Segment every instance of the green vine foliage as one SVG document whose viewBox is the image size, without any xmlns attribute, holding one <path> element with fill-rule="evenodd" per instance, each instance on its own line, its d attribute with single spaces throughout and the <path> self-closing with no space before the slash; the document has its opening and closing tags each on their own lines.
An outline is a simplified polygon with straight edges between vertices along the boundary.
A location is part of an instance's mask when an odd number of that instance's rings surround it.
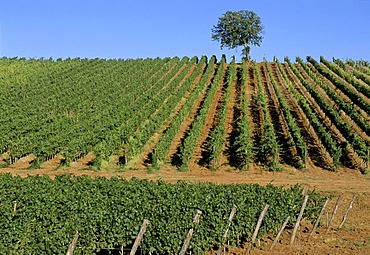
<svg viewBox="0 0 370 255">
<path fill-rule="evenodd" d="M 220 106 L 220 111 L 217 116 L 218 122 L 213 128 L 209 135 L 208 140 L 206 147 L 209 152 L 209 167 L 214 170 L 217 170 L 220 166 L 219 161 L 223 147 L 226 141 L 226 116 L 231 94 L 232 83 L 236 77 L 236 73 L 235 60 L 234 60 L 229 64 L 228 70 L 226 74 L 227 78 L 227 81 L 224 88 L 224 96 L 222 104 Z"/>
<path fill-rule="evenodd" d="M 269 171 L 281 171 L 281 168 L 279 166 L 279 161 L 280 147 L 276 133 L 273 125 L 271 119 L 267 104 L 265 95 L 261 84 L 261 80 L 256 63 L 254 63 L 254 66 L 257 78 L 258 88 L 257 101 L 259 105 L 263 111 L 264 122 L 263 131 L 261 139 L 257 145 L 258 152 L 257 155 L 262 162 L 267 166 Z"/>
<path fill-rule="evenodd" d="M 313 96 L 329 118 L 335 123 L 337 127 L 342 133 L 349 143 L 362 159 L 366 162 L 367 158 L 367 151 L 368 149 L 365 141 L 363 141 L 353 129 L 349 123 L 341 119 L 338 112 L 326 102 L 318 92 L 306 82 L 301 78 L 303 83 Z M 314 60 L 308 56 L 308 60 L 319 70 L 324 70 L 322 66 Z M 312 73 L 308 71 L 311 75 L 318 83 L 322 85 L 322 82 Z M 298 57 L 297 60 L 303 67 L 306 67 L 306 70 L 309 70 L 302 60 L 301 61 Z"/>
<path fill-rule="evenodd" d="M 253 233 L 259 214 L 267 202 L 271 206 L 261 226 L 259 237 L 277 229 L 288 215 L 291 216 L 291 224 L 295 221 L 303 199 L 302 190 L 298 185 L 288 189 L 268 185 L 264 187 L 255 184 L 221 185 L 209 183 L 187 183 L 182 181 L 172 184 L 135 179 L 129 181 L 115 177 L 110 179 L 82 176 L 60 175 L 53 180 L 46 176 L 12 177 L 10 174 L 0 176 L 1 187 L 0 194 L 0 254 L 65 254 L 76 230 L 81 233 L 74 254 L 97 254 L 104 248 L 131 247 L 139 231 L 143 219 L 148 219 L 150 223 L 140 246 L 144 253 L 159 254 L 174 254 L 178 253 L 189 229 L 194 226 L 195 231 L 189 247 L 193 254 L 201 254 L 224 241 L 223 236 L 227 223 L 228 216 L 233 205 L 237 205 L 237 210 L 228 237 L 232 245 L 240 247 Z M 309 192 L 310 200 L 303 216 L 308 220 L 315 220 L 321 208 L 324 199 L 314 192 Z M 197 209 L 203 212 L 199 225 L 193 226 L 193 216 Z M 16 200 L 17 206 L 14 212 L 13 207 Z"/>
<path fill-rule="evenodd" d="M 99 170 L 107 166 L 117 169 L 134 167 L 139 159 L 156 171 L 166 164 L 171 164 L 182 170 L 189 170 L 189 164 L 194 158 L 197 145 L 208 151 L 204 159 L 205 164 L 212 162 L 212 168 L 219 168 L 219 155 L 228 150 L 235 152 L 229 159 L 232 166 L 245 170 L 252 160 L 266 164 L 267 168 L 278 162 L 279 144 L 275 142 L 277 134 L 272 131 L 268 107 L 263 106 L 264 95 L 259 93 L 258 97 L 264 116 L 262 129 L 255 142 L 248 118 L 253 117 L 254 101 L 248 103 L 246 94 L 249 89 L 246 80 L 249 74 L 245 68 L 245 62 L 240 65 L 233 61 L 228 66 L 225 54 L 218 62 L 214 56 L 208 61 L 207 57 L 187 57 L 132 59 L 44 59 L 0 58 L 0 152 L 1 156 L 0 167 L 10 167 L 20 158 L 32 155 L 36 157 L 30 164 L 31 169 L 43 167 L 45 162 L 57 157 L 62 159 L 59 166 L 66 167 L 90 153 L 94 156 L 88 167 L 92 170 Z M 370 108 L 368 100 L 370 74 L 368 62 L 361 61 L 344 63 L 338 60 L 330 62 L 320 57 L 320 63 L 308 57 L 308 64 L 297 58 L 297 64 L 288 63 L 285 70 L 294 72 L 289 78 L 280 71 L 294 96 L 321 140 L 322 144 L 333 159 L 333 170 L 342 164 L 350 167 L 352 150 L 369 166 L 370 141 L 363 135 L 370 136 L 370 125 L 368 119 Z M 288 115 L 290 110 L 275 88 L 279 103 L 288 123 L 291 136 L 287 146 L 296 146 L 300 158 L 291 164 L 297 167 L 311 157 L 293 117 Z M 230 106 L 230 83 L 235 82 L 240 115 L 233 122 L 233 135 L 226 134 L 225 109 Z M 203 133 L 207 117 L 217 92 L 223 86 L 222 102 L 217 109 L 212 133 Z M 318 105 L 349 143 L 342 143 L 320 117 L 321 112 L 310 108 L 313 104 Z M 169 150 L 184 121 L 192 121 L 185 132 L 175 155 L 169 155 Z M 308 101 L 292 83 L 295 76 L 316 102 Z M 329 105 L 317 90 L 317 85 L 321 87 L 330 98 Z M 202 136 L 208 136 L 210 141 L 207 148 L 199 143 Z M 267 68 L 269 82 L 275 87 L 274 73 Z M 258 145 L 262 132 L 267 136 L 263 138 L 269 145 Z M 148 150 L 152 157 L 143 158 Z M 240 81 L 241 75 L 243 85 L 239 87 Z M 312 86 L 311 79 L 317 84 Z"/>
<path fill-rule="evenodd" d="M 153 150 L 153 160 L 152 169 L 160 169 L 163 164 L 170 161 L 170 159 L 167 155 L 168 151 L 173 140 L 176 135 L 179 131 L 182 124 L 191 114 L 191 110 L 194 106 L 198 97 L 204 94 L 208 85 L 207 80 L 212 74 L 216 60 L 216 56 L 212 56 L 208 64 L 207 63 L 206 57 L 202 57 L 198 69 L 194 74 L 194 78 L 191 77 L 187 80 L 193 81 L 196 76 L 203 70 L 199 68 L 203 65 L 207 65 L 206 69 L 203 74 L 193 92 L 186 101 L 184 105 L 180 110 L 178 114 L 173 118 L 169 127 L 164 131 L 163 135 Z"/>
<path fill-rule="evenodd" d="M 179 171 L 189 171 L 189 163 L 193 156 L 193 154 L 198 143 L 199 139 L 202 134 L 207 115 L 209 111 L 214 97 L 216 93 L 217 89 L 220 85 L 220 81 L 224 74 L 224 66 L 226 62 L 226 57 L 227 56 L 223 55 L 219 64 L 215 75 L 212 81 L 212 83 L 207 93 L 203 102 L 202 107 L 199 112 L 192 124 L 188 134 L 181 145 L 180 149 L 179 156 L 181 163 L 179 167 Z"/>
<path fill-rule="evenodd" d="M 296 121 L 292 115 L 285 99 L 281 93 L 276 83 L 269 66 L 265 59 L 265 64 L 268 74 L 270 80 L 273 87 L 281 108 L 289 130 L 288 136 L 289 142 L 291 145 L 296 147 L 298 154 L 298 159 L 291 159 L 295 162 L 295 166 L 299 168 L 305 168 L 307 159 L 307 145 L 304 141 L 299 128 L 298 127 Z"/>
<path fill-rule="evenodd" d="M 320 138 L 322 143 L 327 149 L 331 156 L 333 161 L 332 166 L 332 170 L 336 170 L 341 163 L 342 153 L 342 149 L 339 144 L 335 139 L 333 135 L 329 130 L 322 122 L 319 118 L 317 114 L 312 110 L 306 98 L 301 94 L 293 86 L 289 86 L 290 91 L 294 94 L 300 106 L 304 112 Z M 292 64 L 288 58 L 285 58 L 285 60 L 294 73 L 299 79 L 302 84 L 307 88 L 311 88 L 310 92 L 318 95 L 317 99 L 322 101 L 322 99 L 317 93 L 314 89 L 312 89 L 305 79 L 301 75 L 296 67 Z"/>
<path fill-rule="evenodd" d="M 239 159 L 240 164 L 238 167 L 243 170 L 247 170 L 252 157 L 253 157 L 252 145 L 252 141 L 250 133 L 250 124 L 248 118 L 248 103 L 246 87 L 247 85 L 247 65 L 245 60 L 243 60 L 241 68 L 241 73 L 242 75 L 241 79 L 242 83 L 241 88 L 241 115 L 239 119 L 237 124 L 238 128 L 238 135 L 236 138 L 234 145 L 236 148 L 236 153 Z"/>
<path fill-rule="evenodd" d="M 62 60 L 45 59 L 34 60 L 1 58 L 0 66 L 2 82 L 0 97 L 1 113 L 2 127 L 0 131 L 0 153 L 7 153 L 9 163 L 13 163 L 18 159 L 31 153 L 39 159 L 33 164 L 37 167 L 45 161 L 61 153 L 65 158 L 62 163 L 67 165 L 94 150 L 96 154 L 100 154 L 99 143 L 104 143 L 105 154 L 110 155 L 128 141 L 144 118 L 151 115 L 158 102 L 162 103 L 164 93 L 162 89 L 166 81 L 168 82 L 179 69 L 180 61 L 179 57 L 160 59 L 115 60 L 95 59 L 70 59 Z M 183 58 L 182 63 L 189 62 L 189 58 Z"/>
</svg>

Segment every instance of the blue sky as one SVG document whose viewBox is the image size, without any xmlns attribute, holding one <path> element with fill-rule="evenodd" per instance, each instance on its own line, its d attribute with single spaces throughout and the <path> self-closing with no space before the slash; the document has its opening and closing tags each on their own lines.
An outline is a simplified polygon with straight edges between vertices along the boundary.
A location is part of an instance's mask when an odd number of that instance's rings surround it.
<svg viewBox="0 0 370 255">
<path fill-rule="evenodd" d="M 211 29 L 226 11 L 250 10 L 255 12 L 260 16 L 265 29 L 264 38 L 260 47 L 251 47 L 251 58 L 261 62 L 265 56 L 269 61 L 275 56 L 282 60 L 286 55 L 293 60 L 298 56 L 304 58 L 308 55 L 318 59 L 321 55 L 329 59 L 333 57 L 345 60 L 346 58 L 370 60 L 370 0 L 191 0 L 0 0 L 0 55 L 8 57 L 45 58 L 85 57 L 90 58 L 135 58 L 215 55 L 219 57 L 225 53 L 229 59 L 234 54 L 239 60 L 242 49 L 234 50 L 220 49 L 220 43 L 211 40 Z"/>
</svg>

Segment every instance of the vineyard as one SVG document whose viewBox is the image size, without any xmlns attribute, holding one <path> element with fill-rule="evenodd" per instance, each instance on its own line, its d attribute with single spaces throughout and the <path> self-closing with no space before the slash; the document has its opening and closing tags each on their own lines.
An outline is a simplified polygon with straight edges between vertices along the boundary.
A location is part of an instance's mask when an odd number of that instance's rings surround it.
<svg viewBox="0 0 370 255">
<path fill-rule="evenodd" d="M 238 206 L 227 239 L 232 241 L 232 245 L 241 247 L 252 234 L 256 225 L 256 217 L 262 210 L 264 203 L 268 203 L 271 208 L 266 215 L 258 236 L 260 237 L 280 226 L 288 215 L 291 219 L 290 226 L 295 222 L 303 199 L 302 190 L 298 185 L 286 190 L 282 187 L 251 185 L 220 185 L 209 183 L 190 184 L 183 182 L 168 184 L 162 181 L 153 182 L 145 180 L 133 179 L 129 181 L 122 179 L 91 178 L 87 176 L 75 177 L 68 175 L 60 175 L 53 181 L 47 175 L 24 178 L 0 175 L 2 186 L 0 193 L 0 253 L 5 254 L 64 254 L 76 230 L 81 234 L 74 254 L 109 254 L 100 252 L 120 247 L 131 248 L 143 219 L 149 219 L 150 223 L 140 248 L 146 254 L 178 254 L 187 231 L 194 226 L 195 232 L 188 250 L 194 254 L 201 254 L 225 242 L 223 235 L 227 225 L 227 217 L 233 205 Z M 322 207 L 323 199 L 314 192 L 309 192 L 309 200 L 303 216 L 309 221 L 313 221 Z M 192 219 L 196 210 L 201 210 L 202 215 L 198 226 L 193 225 Z"/>
<path fill-rule="evenodd" d="M 194 233 L 185 254 L 212 254 L 226 245 L 245 255 L 248 244 L 255 249 L 253 237 L 263 244 L 252 251 L 262 255 L 286 219 L 287 225 L 275 254 L 344 253 L 368 254 L 369 216 L 365 213 L 369 206 L 368 191 L 370 164 L 370 63 L 365 61 L 313 59 L 312 57 L 269 61 L 236 63 L 234 58 L 228 63 L 224 54 L 221 59 L 204 57 L 128 59 L 40 59 L 0 58 L 0 254 L 65 254 L 75 233 L 80 233 L 74 254 L 123 254 L 131 249 L 144 219 L 150 221 L 140 246 L 140 254 L 178 254 L 190 228 Z M 354 216 L 343 229 L 337 228 L 329 232 L 329 210 L 326 211 L 327 232 L 334 237 L 322 233 L 324 219 L 315 221 L 321 214 L 326 194 L 331 200 L 328 208 L 333 209 L 333 193 L 341 193 L 347 206 L 351 194 L 352 200 L 347 213 L 355 200 Z M 299 229 L 299 245 L 285 244 L 294 227 Z M 261 212 L 266 212 L 257 234 L 258 221 Z M 193 218 L 197 211 L 203 212 L 197 224 Z M 312 230 L 314 221 L 321 224 L 316 232 Z M 301 176 L 292 175 L 291 168 Z M 315 235 L 308 241 L 308 233 Z M 312 191 L 318 185 L 320 192 Z M 342 205 L 339 215 L 345 213 Z M 298 224 L 302 215 L 304 224 Z M 342 240 L 340 234 L 348 235 Z"/>
<path fill-rule="evenodd" d="M 99 170 L 107 166 L 114 166 L 118 169 L 132 169 L 144 167 L 151 171 L 159 171 L 165 165 L 179 171 L 188 171 L 195 167 L 200 167 L 215 171 L 226 166 L 241 170 L 247 170 L 251 164 L 263 166 L 266 170 L 281 171 L 286 164 L 301 170 L 313 165 L 333 172 L 340 166 L 364 172 L 368 171 L 370 158 L 370 63 L 363 61 L 343 61 L 336 59 L 329 61 L 321 57 L 319 62 L 308 56 L 306 61 L 299 58 L 294 62 L 286 58 L 283 63 L 276 59 L 272 62 L 227 62 L 225 55 L 218 60 L 214 57 L 196 57 L 116 60 L 94 59 L 36 59 L 2 58 L 0 62 L 0 165 L 4 168 L 14 168 L 20 159 L 29 158 L 29 168 L 41 168 L 50 161 L 57 160 L 56 168 L 61 167 L 67 168 L 74 162 L 81 160 L 89 155 L 88 167 L 93 170 Z"/>
</svg>

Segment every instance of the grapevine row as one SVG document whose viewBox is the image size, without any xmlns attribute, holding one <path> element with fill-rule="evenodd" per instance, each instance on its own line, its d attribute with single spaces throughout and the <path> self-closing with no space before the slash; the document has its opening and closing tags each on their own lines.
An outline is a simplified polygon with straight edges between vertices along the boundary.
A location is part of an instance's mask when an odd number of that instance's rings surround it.
<svg viewBox="0 0 370 255">
<path fill-rule="evenodd" d="M 298 164 L 299 167 L 304 167 L 307 163 L 307 145 L 304 141 L 299 128 L 298 127 L 295 119 L 292 115 L 288 106 L 284 98 L 279 90 L 274 78 L 268 65 L 267 61 L 265 61 L 265 65 L 268 72 L 269 77 L 279 101 L 280 106 L 283 112 L 284 116 L 289 128 L 289 136 L 290 144 L 294 144 L 297 149 L 299 157 L 300 157 Z"/>
<path fill-rule="evenodd" d="M 351 119 L 369 135 L 370 135 L 370 124 L 357 112 L 355 108 L 352 104 L 348 103 L 344 100 L 336 93 L 324 82 L 318 77 L 313 73 L 313 71 L 306 65 L 304 64 L 302 65 L 304 69 L 315 82 L 317 84 L 323 89 L 324 89 L 326 93 L 347 115 L 351 117 Z"/>
<path fill-rule="evenodd" d="M 192 88 L 193 76 L 185 77 L 188 73 L 195 62 L 195 57 L 189 62 L 188 62 L 181 75 L 172 80 L 170 85 L 167 90 L 164 99 L 158 101 L 158 105 L 148 119 L 142 120 L 134 135 L 132 135 L 126 144 L 126 147 L 128 150 L 124 152 L 127 153 L 127 157 L 131 159 L 142 152 L 143 146 L 154 133 L 164 125 L 166 119 L 173 112 L 177 105 L 181 103 L 181 99 L 185 94 L 188 90 L 189 92 Z M 202 69 L 202 65 L 197 65 L 197 69 Z"/>
<path fill-rule="evenodd" d="M 334 63 L 331 63 L 328 61 L 322 56 L 320 58 L 320 62 L 322 63 L 339 76 L 344 79 L 360 92 L 367 97 L 370 98 L 370 88 L 367 88 L 369 87 L 363 85 L 359 82 L 352 76 L 347 72 L 346 72 L 340 67 Z"/>
<path fill-rule="evenodd" d="M 209 135 L 207 143 L 207 148 L 209 152 L 209 162 L 211 169 L 217 169 L 220 167 L 219 162 L 219 158 L 225 142 L 226 130 L 225 131 L 226 119 L 226 114 L 230 98 L 232 83 L 236 77 L 235 59 L 233 60 L 230 65 L 227 73 L 227 77 L 225 93 L 223 102 L 221 106 L 221 109 L 218 115 L 219 120 L 215 127 L 212 130 Z"/>
<path fill-rule="evenodd" d="M 163 163 L 168 163 L 169 159 L 167 156 L 170 146 L 174 138 L 179 131 L 181 125 L 190 114 L 190 112 L 200 95 L 204 94 L 207 87 L 208 86 L 207 81 L 212 74 L 213 76 L 214 66 L 216 61 L 216 57 L 212 56 L 207 66 L 207 68 L 194 91 L 189 97 L 184 105 L 179 112 L 173 119 L 171 123 L 169 128 L 165 131 L 163 135 L 153 150 L 153 162 L 156 168 L 160 168 Z"/>
<path fill-rule="evenodd" d="M 249 164 L 253 156 L 252 147 L 252 143 L 250 135 L 250 129 L 251 131 L 250 124 L 248 118 L 248 104 L 246 87 L 247 85 L 247 63 L 243 59 L 241 70 L 242 74 L 241 95 L 241 115 L 238 122 L 238 135 L 234 144 L 236 148 L 236 153 L 240 163 L 239 169 L 240 168 L 244 170 L 248 169 Z"/>
<path fill-rule="evenodd" d="M 223 76 L 224 70 L 224 65 L 226 61 L 224 55 L 220 62 L 215 76 L 213 80 L 210 88 L 203 103 L 198 115 L 196 117 L 190 128 L 188 136 L 184 140 L 180 148 L 180 153 L 179 158 L 180 156 L 181 164 L 180 169 L 184 170 L 188 170 L 189 163 L 193 155 L 195 149 L 198 143 L 198 140 L 202 133 L 204 124 L 213 99 L 216 93 L 218 87 Z"/>
<path fill-rule="evenodd" d="M 274 171 L 280 170 L 279 165 L 279 159 L 280 147 L 278 143 L 276 134 L 272 123 L 267 105 L 266 99 L 264 94 L 261 82 L 260 73 L 259 75 L 257 63 L 254 63 L 254 69 L 256 74 L 257 80 L 258 89 L 257 100 L 260 108 L 262 108 L 264 121 L 263 130 L 262 136 L 260 141 L 258 141 L 257 148 L 258 149 L 257 156 L 258 160 L 265 164 L 269 170 Z"/>
<path fill-rule="evenodd" d="M 295 87 L 290 81 L 287 77 L 283 69 L 280 69 L 286 81 L 289 85 L 289 89 L 294 96 L 297 100 L 301 108 L 305 113 L 310 122 L 314 128 L 320 139 L 328 151 L 333 160 L 332 164 L 334 169 L 335 169 L 340 165 L 340 161 L 342 153 L 342 151 L 339 145 L 335 140 L 331 132 L 324 126 L 315 113 L 311 108 L 305 97 L 299 93 Z M 288 64 L 291 69 L 296 73 L 298 72 L 290 62 L 288 58 L 285 58 L 285 60 Z"/>
<path fill-rule="evenodd" d="M 350 99 L 360 107 L 367 112 L 370 112 L 370 104 L 365 101 L 361 96 L 359 96 L 358 92 L 352 90 L 345 84 L 332 75 L 331 73 L 320 66 L 320 64 L 311 57 L 307 56 L 307 61 L 311 63 L 320 73 L 328 79 L 337 87 L 347 95 L 348 95 Z"/>
<path fill-rule="evenodd" d="M 367 157 L 368 151 L 367 145 L 362 140 L 353 130 L 353 129 L 348 122 L 344 122 L 340 117 L 338 112 L 333 109 L 321 96 L 314 88 L 307 83 L 301 75 L 296 75 L 301 79 L 302 83 L 313 96 L 319 105 L 335 124 L 345 137 L 349 143 L 350 143 L 361 158 L 366 162 L 368 161 Z M 306 66 L 298 57 L 297 60 L 301 66 Z M 311 73 L 312 77 L 314 75 Z"/>
<path fill-rule="evenodd" d="M 83 59 L 0 59 L 0 108 L 0 166 L 9 168 L 22 156 L 35 168 L 44 167 L 43 163 L 57 156 L 59 161 L 49 164 L 56 167 L 65 166 L 84 157 L 90 167 L 98 169 L 107 166 L 135 168 L 150 164 L 158 169 L 166 163 L 188 170 L 190 161 L 215 169 L 221 166 L 220 156 L 224 154 L 232 167 L 247 169 L 250 162 L 261 163 L 272 169 L 279 169 L 279 162 L 291 163 L 287 156 L 292 154 L 295 167 L 305 165 L 309 158 L 319 165 L 323 162 L 335 169 L 341 164 L 347 167 L 364 169 L 370 164 L 370 109 L 368 63 L 336 60 L 332 63 L 321 57 L 319 63 L 308 56 L 308 64 L 297 58 L 297 64 L 263 63 L 227 63 L 224 55 L 218 64 L 213 56 L 207 65 L 207 57 L 179 58 L 123 60 Z"/>
<path fill-rule="evenodd" d="M 146 254 L 178 254 L 189 229 L 194 227 L 194 233 L 189 246 L 189 252 L 196 254 L 207 252 L 214 246 L 220 246 L 223 242 L 223 235 L 227 226 L 227 218 L 233 205 L 237 205 L 237 210 L 229 231 L 228 239 L 233 246 L 242 247 L 244 241 L 251 237 L 257 222 L 258 216 L 266 202 L 270 205 L 258 235 L 260 238 L 280 226 L 286 217 L 290 216 L 292 224 L 296 221 L 303 198 L 302 189 L 297 185 L 287 189 L 281 187 L 237 184 L 233 185 L 218 185 L 210 183 L 196 183 L 192 184 L 181 182 L 171 184 L 160 181 L 156 182 L 136 179 L 129 180 L 114 178 L 94 178 L 86 176 L 74 177 L 67 175 L 59 175 L 53 180 L 46 176 L 32 176 L 24 178 L 1 174 L 0 179 L 2 186 L 0 190 L 1 203 L 0 210 L 0 253 L 12 255 L 19 254 L 64 254 L 76 230 L 80 233 L 73 255 L 90 254 L 102 254 L 109 248 L 123 247 L 128 250 L 133 244 L 143 219 L 148 219 L 150 222 L 139 248 Z M 309 222 L 314 221 L 324 201 L 317 193 L 310 191 L 309 198 L 303 217 Z M 194 226 L 193 219 L 196 209 L 202 210 L 202 215 L 198 225 Z M 13 208 L 16 200 L 16 209 Z"/>
<path fill-rule="evenodd" d="M 369 74 L 370 72 L 366 73 L 365 74 L 362 72 L 355 69 L 353 69 L 352 72 L 353 75 L 357 78 L 361 80 L 366 83 L 369 88 L 370 86 L 370 78 Z M 339 60 L 335 60 L 335 61 L 338 65 L 342 66 L 342 70 L 343 69 L 345 68 L 345 64 Z"/>
</svg>

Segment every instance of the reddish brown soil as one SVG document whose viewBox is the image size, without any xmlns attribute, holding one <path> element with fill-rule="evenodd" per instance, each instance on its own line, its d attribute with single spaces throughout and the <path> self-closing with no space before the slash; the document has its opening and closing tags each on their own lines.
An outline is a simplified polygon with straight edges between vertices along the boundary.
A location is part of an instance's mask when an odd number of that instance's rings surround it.
<svg viewBox="0 0 370 255">
<path fill-rule="evenodd" d="M 271 68 L 280 91 L 284 97 L 290 109 L 292 114 L 297 121 L 297 124 L 299 127 L 306 143 L 308 146 L 308 158 L 309 164 L 313 164 L 320 165 L 325 168 L 330 169 L 333 160 L 322 144 L 314 129 L 311 125 L 297 101 L 289 90 L 289 85 L 285 81 L 276 63 L 270 63 Z"/>
<path fill-rule="evenodd" d="M 321 66 L 327 71 L 328 71 L 337 79 L 341 82 L 345 84 L 349 88 L 353 91 L 367 103 L 370 104 L 370 98 L 369 98 L 361 92 L 356 89 L 352 84 L 348 82 L 337 74 L 331 70 L 326 65 L 322 64 Z"/>
<path fill-rule="evenodd" d="M 334 107 L 334 103 L 328 98 L 328 96 L 323 89 L 316 85 L 314 81 L 309 77 L 300 64 L 295 65 L 299 71 L 308 83 L 310 83 L 313 88 L 315 88 L 315 90 L 319 92 L 322 97 L 329 105 L 333 105 L 333 109 L 335 109 L 339 107 Z M 363 168 L 365 164 L 363 161 L 351 146 L 346 146 L 348 147 L 343 150 L 343 152 L 353 165 L 360 168 L 362 167 Z M 346 138 L 344 136 L 340 131 L 336 125 L 331 121 L 329 117 L 327 117 L 324 112 L 324 116 L 326 116 L 323 121 L 327 128 L 330 129 L 333 134 L 340 143 L 347 142 Z M 319 104 L 315 104 L 316 108 L 321 110 L 320 106 L 317 105 Z M 326 84 L 330 83 L 328 80 Z"/>
<path fill-rule="evenodd" d="M 202 151 L 204 150 L 203 145 L 204 145 L 209 134 L 213 126 L 217 124 L 215 122 L 219 120 L 217 118 L 216 120 L 218 104 L 219 106 L 222 99 L 223 100 L 222 88 L 223 80 L 225 74 L 228 66 L 224 64 L 224 69 L 223 71 L 222 78 L 220 79 L 216 93 L 214 97 L 206 118 L 206 121 L 204 125 L 202 134 L 203 134 L 200 138 L 198 142 L 198 146 L 196 148 L 194 152 L 194 156 L 189 164 L 190 168 L 194 168 L 198 166 L 198 164 L 202 157 Z"/>
<path fill-rule="evenodd" d="M 247 64 L 249 79 L 247 79 L 246 90 L 247 90 L 248 112 L 248 121 L 250 124 L 251 134 L 251 138 L 254 144 L 252 145 L 257 146 L 258 142 L 256 141 L 261 138 L 263 132 L 264 120 L 263 115 L 263 111 L 260 105 L 257 101 L 258 89 L 257 75 L 252 64 Z"/>
<path fill-rule="evenodd" d="M 174 116 L 179 112 L 181 108 L 185 103 L 190 94 L 191 93 L 187 92 L 186 93 L 176 107 L 173 112 L 165 121 L 162 128 L 156 132 L 144 147 L 145 149 L 141 154 L 140 161 L 135 163 L 138 164 L 143 164 L 143 158 L 144 160 L 148 158 L 148 154 L 152 151 L 155 146 L 155 145 L 159 140 L 163 133 L 170 124 Z M 185 81 L 194 71 L 196 69 L 196 65 L 193 65 L 180 83 L 176 90 L 180 87 L 182 86 Z M 195 80 L 190 89 L 191 90 L 193 90 L 195 85 L 196 85 L 199 80 L 201 75 L 199 75 Z M 163 106 L 168 101 L 169 97 L 163 102 Z M 205 65 L 202 68 L 204 69 Z M 156 112 L 152 114 L 156 114 Z"/>
<path fill-rule="evenodd" d="M 169 149 L 168 155 L 168 159 L 174 156 L 178 149 L 181 143 L 181 142 L 189 128 L 191 124 L 194 120 L 198 110 L 201 104 L 204 99 L 205 93 L 205 89 L 198 98 L 193 107 L 190 114 L 182 124 L 179 131 L 173 140 L 173 141 Z M 208 78 L 207 80 L 207 84 L 209 84 L 210 83 L 213 76 L 213 73 L 211 73 Z"/>
<path fill-rule="evenodd" d="M 274 125 L 276 132 L 278 136 L 278 140 L 282 147 L 281 156 L 285 162 L 291 162 L 298 161 L 299 157 L 296 146 L 295 147 L 294 142 L 289 144 L 290 137 L 289 136 L 289 128 L 285 120 L 283 112 L 281 110 L 279 102 L 271 83 L 265 63 L 261 63 L 258 65 L 261 72 L 262 83 L 264 88 L 264 92 L 269 106 L 270 117 Z"/>
</svg>

